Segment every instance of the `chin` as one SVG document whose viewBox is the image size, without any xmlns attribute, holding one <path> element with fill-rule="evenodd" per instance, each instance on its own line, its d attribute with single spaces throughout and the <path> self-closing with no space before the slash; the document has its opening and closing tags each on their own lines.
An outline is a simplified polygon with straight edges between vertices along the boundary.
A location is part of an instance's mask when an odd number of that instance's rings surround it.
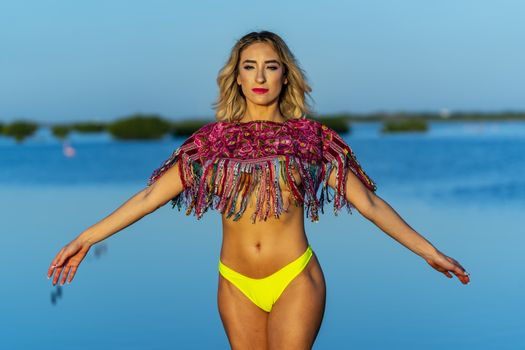
<svg viewBox="0 0 525 350">
<path fill-rule="evenodd" d="M 262 95 L 259 95 L 255 94 L 254 99 L 255 100 L 261 103 L 263 102 L 265 103 L 269 103 L 273 101 L 278 96 L 271 96 L 266 94 Z"/>
</svg>

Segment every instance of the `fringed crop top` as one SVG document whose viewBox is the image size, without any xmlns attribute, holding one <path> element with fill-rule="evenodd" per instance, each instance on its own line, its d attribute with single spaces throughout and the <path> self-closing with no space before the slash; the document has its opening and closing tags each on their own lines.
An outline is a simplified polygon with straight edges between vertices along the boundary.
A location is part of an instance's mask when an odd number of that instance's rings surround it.
<svg viewBox="0 0 525 350">
<path fill-rule="evenodd" d="M 287 212 L 282 199 L 283 183 L 292 195 L 292 200 L 296 206 L 304 205 L 306 215 L 313 222 L 319 221 L 318 209 L 324 214 L 323 208 L 325 199 L 330 203 L 333 198 L 335 216 L 344 205 L 350 214 L 352 204 L 345 199 L 345 187 L 347 171 L 351 170 L 369 190 L 376 192 L 376 184 L 362 169 L 353 151 L 335 131 L 320 122 L 303 117 L 280 122 L 257 120 L 246 122 L 212 122 L 204 125 L 183 142 L 159 168 L 155 169 L 150 177 L 147 186 L 151 185 L 176 163 L 178 166 L 184 190 L 171 200 L 173 209 L 177 205 L 179 212 L 183 203 L 186 209 L 186 215 L 190 215 L 193 209 L 198 220 L 210 208 L 221 212 L 236 221 L 242 216 L 246 209 L 250 195 L 255 194 L 256 202 L 251 218 L 254 224 L 257 218 L 266 221 L 272 208 L 272 215 L 277 218 L 283 211 Z M 332 169 L 336 171 L 336 189 L 326 186 Z M 320 186 L 322 194 L 316 196 Z M 330 198 L 330 192 L 336 194 Z"/>
</svg>

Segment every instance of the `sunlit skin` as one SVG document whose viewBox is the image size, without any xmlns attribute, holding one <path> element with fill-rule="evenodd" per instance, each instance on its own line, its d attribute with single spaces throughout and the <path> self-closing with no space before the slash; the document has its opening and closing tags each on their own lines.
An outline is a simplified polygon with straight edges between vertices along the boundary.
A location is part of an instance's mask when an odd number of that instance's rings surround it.
<svg viewBox="0 0 525 350">
<path fill-rule="evenodd" d="M 219 275 L 217 300 L 220 315 L 232 349 L 309 349 L 315 341 L 323 319 L 326 297 L 326 287 L 323 273 L 313 246 L 314 254 L 304 270 L 290 283 L 269 313 L 257 307 L 231 283 Z M 252 224 L 248 214 L 235 222 L 222 216 L 223 238 L 220 257 L 224 264 L 251 278 L 261 278 L 271 274 L 303 253 L 308 243 L 304 227 L 304 208 L 288 205 L 288 211 L 278 219 L 271 217 L 265 222 Z M 47 273 L 53 284 L 71 282 L 90 247 L 139 220 L 167 203 L 183 190 L 178 168 L 174 165 L 159 179 L 133 196 L 108 216 L 87 229 L 60 250 L 53 260 Z M 389 204 L 366 187 L 350 170 L 345 187 L 345 198 L 366 218 L 391 237 L 421 257 L 433 268 L 451 279 L 454 274 L 463 285 L 470 282 L 469 275 L 457 261 L 441 252 L 405 222 Z M 246 97 L 246 112 L 241 121 L 266 120 L 281 122 L 286 121 L 278 107 L 280 90 L 288 83 L 283 65 L 273 47 L 266 43 L 255 43 L 244 49 L 239 60 L 237 81 Z M 281 183 L 283 201 L 289 204 L 292 194 Z M 269 89 L 268 93 L 260 95 L 251 91 L 255 86 Z M 329 177 L 328 186 L 336 188 L 336 175 L 334 171 Z"/>
</svg>

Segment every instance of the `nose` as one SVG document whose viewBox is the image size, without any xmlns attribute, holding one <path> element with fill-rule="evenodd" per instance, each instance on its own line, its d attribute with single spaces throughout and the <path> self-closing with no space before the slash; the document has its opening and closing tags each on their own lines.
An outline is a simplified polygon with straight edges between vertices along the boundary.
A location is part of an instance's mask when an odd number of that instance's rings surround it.
<svg viewBox="0 0 525 350">
<path fill-rule="evenodd" d="M 259 83 L 260 84 L 265 82 L 264 69 L 261 69 L 257 71 L 256 79 L 257 83 Z"/>
</svg>

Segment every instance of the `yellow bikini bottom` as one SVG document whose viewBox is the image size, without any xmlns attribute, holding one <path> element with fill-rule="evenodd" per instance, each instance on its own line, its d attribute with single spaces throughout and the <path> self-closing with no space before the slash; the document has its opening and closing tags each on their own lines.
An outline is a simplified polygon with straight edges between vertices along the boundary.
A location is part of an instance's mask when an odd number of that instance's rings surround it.
<svg viewBox="0 0 525 350">
<path fill-rule="evenodd" d="M 273 306 L 288 285 L 307 265 L 313 253 L 309 244 L 306 251 L 299 257 L 272 274 L 266 277 L 257 279 L 248 277 L 226 266 L 219 260 L 218 268 L 220 274 L 234 285 L 257 306 L 267 312 L 270 312 Z"/>
</svg>

